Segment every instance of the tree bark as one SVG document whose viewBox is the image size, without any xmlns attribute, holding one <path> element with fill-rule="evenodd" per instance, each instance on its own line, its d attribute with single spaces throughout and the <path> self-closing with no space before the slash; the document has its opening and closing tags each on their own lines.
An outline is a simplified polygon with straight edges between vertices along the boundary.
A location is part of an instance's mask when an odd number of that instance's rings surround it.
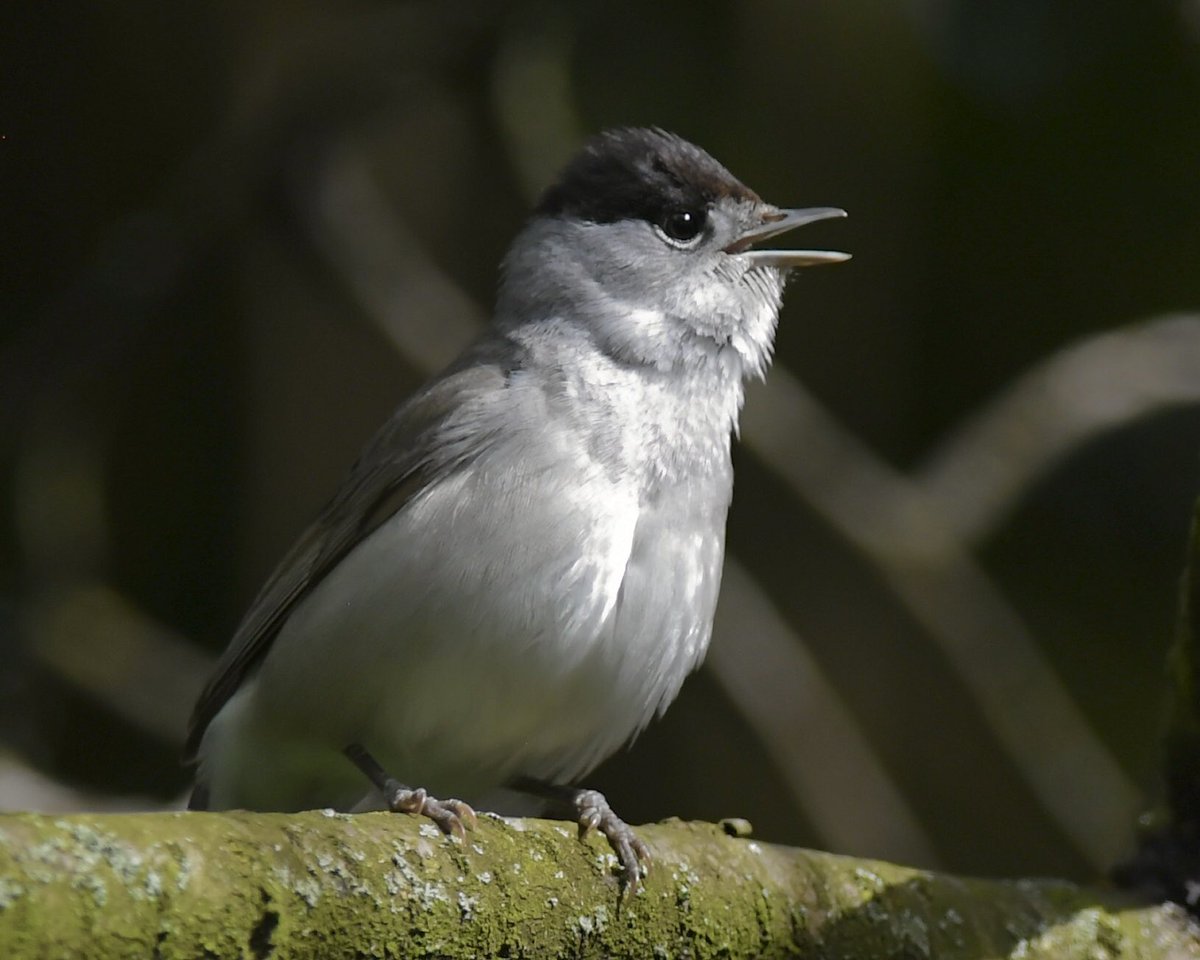
<svg viewBox="0 0 1200 960">
<path fill-rule="evenodd" d="M 1135 854 L 1113 870 L 1114 879 L 1124 888 L 1140 890 L 1146 898 L 1186 904 L 1194 915 L 1200 918 L 1200 502 L 1196 504 L 1189 539 L 1188 560 L 1181 583 L 1180 604 L 1174 640 L 1168 658 L 1169 706 L 1163 753 L 1164 805 L 1144 818 Z"/>
<path fill-rule="evenodd" d="M 1200 958 L 1200 932 L 1181 907 L 1138 903 L 1121 894 L 1052 880 L 995 881 L 958 878 L 880 863 L 788 848 L 728 835 L 717 825 L 674 821 L 637 828 L 656 857 L 649 877 L 636 895 L 620 895 L 612 853 L 599 837 L 578 842 L 573 828 L 558 822 L 484 817 L 463 845 L 416 818 L 389 814 L 346 815 L 320 811 L 295 815 L 234 813 L 84 814 L 58 817 L 27 814 L 0 816 L 0 956 L 8 960 L 65 956 L 174 958 L 361 957 L 845 957 Z"/>
</svg>

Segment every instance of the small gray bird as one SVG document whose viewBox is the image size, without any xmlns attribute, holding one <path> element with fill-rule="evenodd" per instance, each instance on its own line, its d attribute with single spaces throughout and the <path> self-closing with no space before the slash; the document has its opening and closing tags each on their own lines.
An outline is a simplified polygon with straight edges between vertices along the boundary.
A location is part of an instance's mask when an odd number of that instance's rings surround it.
<svg viewBox="0 0 1200 960">
<path fill-rule="evenodd" d="M 493 323 L 454 363 L 401 406 L 370 442 L 333 499 L 279 565 L 245 616 L 193 711 L 185 756 L 198 765 L 192 809 L 386 809 L 422 814 L 458 836 L 475 821 L 471 803 L 499 803 L 500 791 L 517 791 L 560 804 L 586 829 L 600 829 L 619 857 L 625 882 L 636 883 L 649 851 L 596 791 L 576 788 L 577 780 L 627 742 L 670 704 L 708 646 L 722 568 L 726 516 L 732 489 L 731 445 L 748 377 L 766 374 L 787 270 L 848 259 L 842 252 L 752 249 L 761 241 L 803 224 L 846 214 L 833 208 L 786 210 L 767 204 L 703 150 L 661 129 L 617 129 L 591 138 L 544 195 L 505 259 Z"/>
</svg>

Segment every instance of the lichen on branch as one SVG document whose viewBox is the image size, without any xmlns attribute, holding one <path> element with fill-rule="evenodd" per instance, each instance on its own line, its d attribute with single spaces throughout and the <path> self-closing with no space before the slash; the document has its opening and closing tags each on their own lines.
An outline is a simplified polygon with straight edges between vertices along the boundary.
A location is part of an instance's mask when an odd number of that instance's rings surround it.
<svg viewBox="0 0 1200 960">
<path fill-rule="evenodd" d="M 7 960 L 52 956 L 257 957 L 651 957 L 894 956 L 917 957 L 1200 957 L 1200 937 L 1181 908 L 1143 905 L 1059 881 L 989 881 L 964 879 L 727 836 L 719 826 L 675 821 L 638 828 L 656 857 L 650 876 L 637 894 L 621 896 L 613 855 L 601 839 L 578 840 L 570 826 L 554 821 L 483 819 L 464 844 L 443 836 L 420 819 L 392 814 L 234 814 L 0 815 L 0 955 Z"/>
</svg>

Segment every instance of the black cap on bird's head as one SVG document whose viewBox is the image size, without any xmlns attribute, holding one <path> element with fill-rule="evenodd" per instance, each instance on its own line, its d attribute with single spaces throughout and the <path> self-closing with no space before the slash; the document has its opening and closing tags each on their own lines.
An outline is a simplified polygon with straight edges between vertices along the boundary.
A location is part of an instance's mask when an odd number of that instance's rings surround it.
<svg viewBox="0 0 1200 960">
<path fill-rule="evenodd" d="M 702 148 L 659 128 L 619 128 L 602 132 L 588 140 L 542 196 L 534 215 L 571 218 L 599 224 L 641 219 L 657 227 L 669 241 L 684 247 L 701 237 L 711 206 L 724 200 L 754 208 L 756 215 L 748 229 L 721 248 L 728 254 L 745 254 L 758 264 L 783 268 L 847 260 L 849 255 L 831 251 L 749 251 L 755 243 L 806 223 L 846 215 L 837 208 L 785 210 L 766 203 Z"/>
<path fill-rule="evenodd" d="M 545 192 L 536 209 L 536 214 L 573 216 L 590 222 L 605 223 L 625 219 L 643 219 L 654 223 L 668 208 L 703 208 L 725 196 L 758 204 L 762 200 L 705 151 L 675 135 L 656 128 L 621 128 L 603 132 L 589 140 L 566 166 L 556 183 Z"/>
</svg>

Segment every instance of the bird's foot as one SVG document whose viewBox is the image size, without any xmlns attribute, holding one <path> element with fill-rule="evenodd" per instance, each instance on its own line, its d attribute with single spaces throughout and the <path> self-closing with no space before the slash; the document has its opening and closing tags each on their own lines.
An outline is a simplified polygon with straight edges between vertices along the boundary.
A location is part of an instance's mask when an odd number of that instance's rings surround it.
<svg viewBox="0 0 1200 960">
<path fill-rule="evenodd" d="M 614 812 L 603 794 L 595 790 L 558 785 L 528 777 L 518 777 L 510 783 L 511 788 L 549 800 L 570 810 L 575 814 L 581 838 L 594 829 L 607 839 L 620 864 L 622 885 L 627 892 L 634 893 L 640 881 L 648 871 L 651 855 L 648 847 L 624 821 Z"/>
<path fill-rule="evenodd" d="M 475 829 L 477 818 L 472 807 L 463 801 L 456 799 L 439 800 L 430 796 L 424 788 L 409 788 L 389 778 L 383 789 L 386 802 L 390 811 L 421 815 L 430 819 L 445 833 L 465 840 L 466 829 Z"/>
<path fill-rule="evenodd" d="M 595 830 L 607 839 L 622 867 L 622 880 L 629 892 L 635 892 L 640 881 L 647 873 L 651 857 L 648 847 L 637 835 L 612 809 L 604 795 L 598 791 L 590 789 L 574 789 L 570 800 L 577 814 L 580 838 Z"/>
<path fill-rule="evenodd" d="M 343 752 L 376 787 L 382 794 L 390 811 L 426 816 L 445 833 L 465 840 L 466 829 L 474 829 L 477 822 L 476 814 L 472 807 L 463 801 L 455 799 L 440 800 L 430 796 L 424 788 L 410 788 L 389 775 L 368 751 L 360 744 L 354 743 L 346 747 Z"/>
</svg>

